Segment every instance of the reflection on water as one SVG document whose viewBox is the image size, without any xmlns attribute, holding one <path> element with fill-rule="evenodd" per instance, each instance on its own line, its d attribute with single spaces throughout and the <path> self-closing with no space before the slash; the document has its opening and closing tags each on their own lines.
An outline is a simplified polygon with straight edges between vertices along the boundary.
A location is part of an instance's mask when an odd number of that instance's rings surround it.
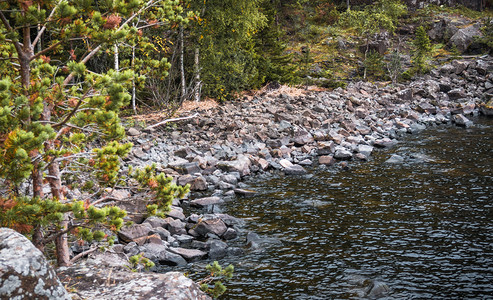
<svg viewBox="0 0 493 300">
<path fill-rule="evenodd" d="M 363 163 L 351 162 L 349 171 L 314 168 L 310 175 L 302 177 L 268 176 L 254 178 L 248 182 L 252 188 L 260 192 L 254 197 L 240 198 L 227 204 L 223 211 L 237 217 L 248 218 L 245 230 L 255 232 L 269 240 L 258 250 L 250 251 L 244 256 L 224 259 L 221 264 L 234 263 L 235 275 L 233 282 L 227 283 L 228 291 L 224 298 L 233 299 L 333 299 L 366 297 L 372 284 L 382 283 L 390 289 L 387 294 L 388 299 L 487 298 L 493 294 L 493 119 L 476 119 L 481 125 L 466 129 L 451 127 L 431 128 L 418 135 L 410 136 L 391 150 L 377 151 L 370 162 Z M 384 163 L 393 153 L 404 157 L 404 163 Z"/>
</svg>

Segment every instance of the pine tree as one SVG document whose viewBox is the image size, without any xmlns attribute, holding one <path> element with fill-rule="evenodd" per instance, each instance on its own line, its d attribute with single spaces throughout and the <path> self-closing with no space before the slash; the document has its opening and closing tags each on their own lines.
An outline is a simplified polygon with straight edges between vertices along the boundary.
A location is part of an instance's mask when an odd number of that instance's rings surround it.
<svg viewBox="0 0 493 300">
<path fill-rule="evenodd" d="M 258 67 L 260 76 L 259 81 L 262 84 L 269 82 L 278 82 L 282 84 L 290 84 L 297 83 L 299 80 L 296 75 L 296 67 L 293 63 L 292 55 L 286 53 L 286 45 L 283 41 L 283 33 L 278 23 L 278 11 L 280 4 L 280 0 L 264 0 L 261 7 L 263 13 L 267 19 L 267 25 L 255 35 L 255 49 L 258 59 Z"/>
<path fill-rule="evenodd" d="M 255 51 L 254 35 L 265 26 L 266 19 L 259 9 L 261 0 L 212 0 L 208 1 L 196 0 L 190 0 L 191 9 L 197 12 L 197 20 L 190 29 L 195 42 L 199 46 L 200 60 L 200 80 L 204 83 L 203 88 L 204 93 L 221 101 L 231 99 L 236 92 L 258 86 L 260 75 L 257 66 L 257 55 Z"/>
<path fill-rule="evenodd" d="M 417 73 L 424 73 L 429 69 L 426 65 L 426 61 L 429 57 L 431 55 L 432 47 L 429 37 L 425 30 L 423 26 L 419 26 L 416 30 L 416 36 L 413 42 L 414 47 L 415 45 L 416 51 L 413 57 L 413 64 L 416 69 Z"/>
<path fill-rule="evenodd" d="M 70 261 L 66 234 L 73 233 L 81 240 L 102 240 L 108 238 L 102 229 L 118 230 L 126 213 L 117 207 L 96 208 L 92 203 L 66 198 L 67 190 L 83 178 L 88 188 L 103 190 L 121 183 L 120 160 L 131 150 L 131 144 L 118 143 L 125 135 L 117 113 L 131 100 L 128 92 L 136 76 L 132 70 L 118 70 L 101 67 L 90 62 L 101 53 L 112 54 L 114 46 L 131 39 L 138 41 L 139 29 L 176 20 L 178 0 L 139 0 L 94 2 L 85 0 L 36 0 L 32 1 L 0 1 L 0 116 L 0 180 L 0 225 L 16 228 L 30 234 L 35 245 L 42 250 L 47 243 L 55 241 L 57 260 L 60 265 L 68 265 Z M 169 181 L 149 175 L 147 184 L 156 189 L 155 194 L 163 193 L 163 186 L 171 186 Z M 163 199 L 183 195 L 188 189 L 173 187 Z M 91 151 L 90 143 L 102 145 Z M 43 188 L 46 181 L 49 185 L 49 193 Z M 166 203 L 158 201 L 164 207 Z"/>
</svg>

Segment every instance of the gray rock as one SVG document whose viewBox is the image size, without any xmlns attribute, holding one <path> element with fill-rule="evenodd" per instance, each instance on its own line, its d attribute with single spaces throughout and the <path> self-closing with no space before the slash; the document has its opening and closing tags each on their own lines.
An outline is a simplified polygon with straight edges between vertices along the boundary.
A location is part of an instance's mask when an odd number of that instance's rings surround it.
<svg viewBox="0 0 493 300">
<path fill-rule="evenodd" d="M 13 230 L 6 228 L 0 228 L 0 299 L 71 299 L 54 270 L 46 260 L 42 252 L 37 249 L 27 238 Z"/>
<path fill-rule="evenodd" d="M 336 151 L 334 155 L 334 158 L 344 160 L 350 160 L 352 157 L 353 156 L 351 152 L 348 150 L 342 147 L 340 147 L 337 149 L 336 147 Z"/>
<path fill-rule="evenodd" d="M 450 100 L 456 100 L 461 99 L 467 97 L 467 96 L 463 88 L 456 88 L 458 89 L 453 89 L 448 92 L 447 91 L 447 96 L 448 94 Z"/>
<path fill-rule="evenodd" d="M 361 144 L 357 146 L 357 152 L 362 154 L 363 155 L 367 158 L 370 156 L 373 150 L 373 147 L 368 145 Z"/>
<path fill-rule="evenodd" d="M 462 53 L 464 53 L 474 41 L 474 38 L 477 37 L 484 36 L 480 30 L 480 24 L 474 24 L 458 30 L 454 35 L 450 38 L 449 45 L 454 46 Z"/>
<path fill-rule="evenodd" d="M 163 227 L 169 231 L 171 235 L 182 234 L 186 234 L 187 232 L 185 228 L 186 224 L 179 219 L 175 219 L 168 217 L 165 219 L 167 222 L 167 224 Z"/>
<path fill-rule="evenodd" d="M 127 130 L 127 134 L 130 136 L 137 136 L 141 134 L 141 132 L 135 128 L 133 127 L 132 127 Z"/>
<path fill-rule="evenodd" d="M 192 261 L 200 259 L 205 257 L 207 254 L 206 252 L 196 249 L 189 249 L 176 247 L 170 247 L 169 250 L 171 252 L 177 254 L 181 256 L 187 261 Z"/>
<path fill-rule="evenodd" d="M 201 236 L 207 236 L 207 234 L 212 233 L 220 237 L 227 231 L 227 227 L 221 218 L 215 217 L 212 218 L 199 220 L 196 227 L 194 229 L 195 232 Z"/>
<path fill-rule="evenodd" d="M 324 165 L 334 165 L 336 161 L 335 160 L 333 156 L 329 156 L 325 155 L 319 157 L 319 164 Z"/>
<path fill-rule="evenodd" d="M 307 172 L 302 166 L 298 165 L 294 165 L 286 167 L 284 170 L 283 170 L 286 175 L 303 175 L 307 173 Z"/>
<path fill-rule="evenodd" d="M 227 250 L 226 250 L 228 246 L 226 243 L 219 240 L 211 240 L 213 241 L 208 241 L 209 247 L 209 251 L 208 255 L 210 259 L 220 259 L 226 256 L 227 254 Z"/>
<path fill-rule="evenodd" d="M 218 167 L 226 171 L 230 172 L 234 171 L 239 172 L 241 176 L 244 176 L 250 174 L 250 170 L 251 162 L 249 158 L 247 156 L 243 155 L 238 155 L 237 159 L 232 161 L 219 161 L 217 164 Z"/>
<path fill-rule="evenodd" d="M 170 211 L 166 213 L 166 216 L 173 217 L 171 218 L 182 220 L 180 221 L 184 221 L 186 217 L 185 216 L 183 213 L 183 209 L 180 207 L 178 207 L 172 206 Z"/>
<path fill-rule="evenodd" d="M 152 228 L 162 227 L 166 225 L 164 224 L 167 224 L 166 220 L 162 218 L 154 216 L 150 216 L 152 217 L 148 217 L 143 223 L 144 224 L 149 224 L 151 227 Z"/>
<path fill-rule="evenodd" d="M 469 127 L 474 123 L 461 114 L 457 114 L 459 115 L 455 115 L 452 117 L 452 121 L 458 126 L 467 127 Z"/>
<path fill-rule="evenodd" d="M 203 207 L 212 205 L 216 205 L 224 203 L 224 200 L 218 197 L 207 197 L 203 198 L 195 199 L 191 201 L 190 200 L 190 205 L 194 207 Z"/>
<path fill-rule="evenodd" d="M 128 269 L 117 270 L 109 268 L 103 268 L 94 264 L 80 264 L 65 269 L 61 277 L 67 281 L 76 291 L 74 295 L 74 299 L 98 300 L 111 300 L 115 299 L 128 300 L 152 300 L 165 299 L 188 300 L 209 300 L 211 298 L 201 291 L 199 285 L 179 272 L 171 272 L 163 274 L 143 272 L 129 272 Z M 73 278 L 78 278 L 75 284 Z M 111 282 L 107 279 L 110 278 Z"/>
<path fill-rule="evenodd" d="M 207 182 L 205 178 L 201 176 L 199 176 L 190 182 L 191 186 L 190 189 L 193 191 L 203 191 L 207 190 Z"/>
<path fill-rule="evenodd" d="M 387 161 L 386 159 L 386 163 L 400 163 L 404 162 L 404 158 L 402 156 L 395 154 L 393 154 Z"/>
<path fill-rule="evenodd" d="M 235 239 L 238 235 L 235 229 L 231 228 L 228 228 L 225 233 L 224 233 L 222 237 L 226 240 L 230 240 Z"/>
<path fill-rule="evenodd" d="M 382 138 L 384 139 L 379 139 L 375 140 L 374 145 L 376 147 L 382 148 L 391 147 L 397 144 L 397 141 L 389 139 L 390 138 Z"/>
<path fill-rule="evenodd" d="M 128 226 L 122 228 L 118 233 L 118 237 L 123 241 L 126 243 L 129 243 L 133 241 L 140 245 L 144 244 L 144 243 L 152 229 L 152 226 L 148 223 L 145 223 L 141 224 L 135 224 Z"/>
</svg>

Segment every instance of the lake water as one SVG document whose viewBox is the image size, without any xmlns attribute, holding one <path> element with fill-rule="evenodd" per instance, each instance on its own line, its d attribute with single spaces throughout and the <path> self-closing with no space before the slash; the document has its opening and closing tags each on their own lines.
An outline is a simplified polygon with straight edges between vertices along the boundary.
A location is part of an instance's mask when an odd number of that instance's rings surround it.
<svg viewBox="0 0 493 300">
<path fill-rule="evenodd" d="M 247 180 L 251 189 L 258 191 L 255 196 L 239 198 L 222 206 L 224 212 L 246 220 L 243 230 L 258 233 L 261 237 L 260 248 L 247 249 L 244 256 L 226 258 L 219 261 L 222 265 L 235 264 L 235 278 L 227 284 L 228 290 L 223 299 L 356 299 L 360 298 L 415 299 L 480 299 L 493 298 L 493 119 L 477 118 L 472 128 L 459 128 L 452 126 L 441 126 L 430 128 L 418 134 L 407 136 L 394 148 L 375 151 L 369 162 L 349 162 L 350 170 L 314 167 L 306 176 L 265 175 Z M 383 286 L 386 294 L 368 294 L 373 284 Z M 403 163 L 385 163 L 394 153 L 404 157 Z M 244 246 L 245 242 L 243 235 L 237 243 Z M 192 268 L 203 268 L 202 262 Z"/>
</svg>

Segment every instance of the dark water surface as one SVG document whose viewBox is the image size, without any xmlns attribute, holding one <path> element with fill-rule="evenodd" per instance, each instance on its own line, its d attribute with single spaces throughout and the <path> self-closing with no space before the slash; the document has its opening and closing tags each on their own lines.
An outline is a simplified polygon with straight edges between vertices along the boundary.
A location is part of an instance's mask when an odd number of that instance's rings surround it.
<svg viewBox="0 0 493 300">
<path fill-rule="evenodd" d="M 265 241 L 259 250 L 247 251 L 245 256 L 223 259 L 220 264 L 234 263 L 236 276 L 227 285 L 226 299 L 349 299 L 365 297 L 371 281 L 383 282 L 391 289 L 386 299 L 484 299 L 493 297 L 493 119 L 481 118 L 475 120 L 475 127 L 466 129 L 449 126 L 430 128 L 419 134 L 408 136 L 392 149 L 374 152 L 371 161 L 363 163 L 351 162 L 349 172 L 333 168 L 313 168 L 308 176 L 264 176 L 250 179 L 247 183 L 260 193 L 253 197 L 240 198 L 225 205 L 223 212 L 246 219 L 245 230 L 258 233 Z M 384 163 L 393 153 L 405 157 L 404 163 L 394 164 Z"/>
</svg>

